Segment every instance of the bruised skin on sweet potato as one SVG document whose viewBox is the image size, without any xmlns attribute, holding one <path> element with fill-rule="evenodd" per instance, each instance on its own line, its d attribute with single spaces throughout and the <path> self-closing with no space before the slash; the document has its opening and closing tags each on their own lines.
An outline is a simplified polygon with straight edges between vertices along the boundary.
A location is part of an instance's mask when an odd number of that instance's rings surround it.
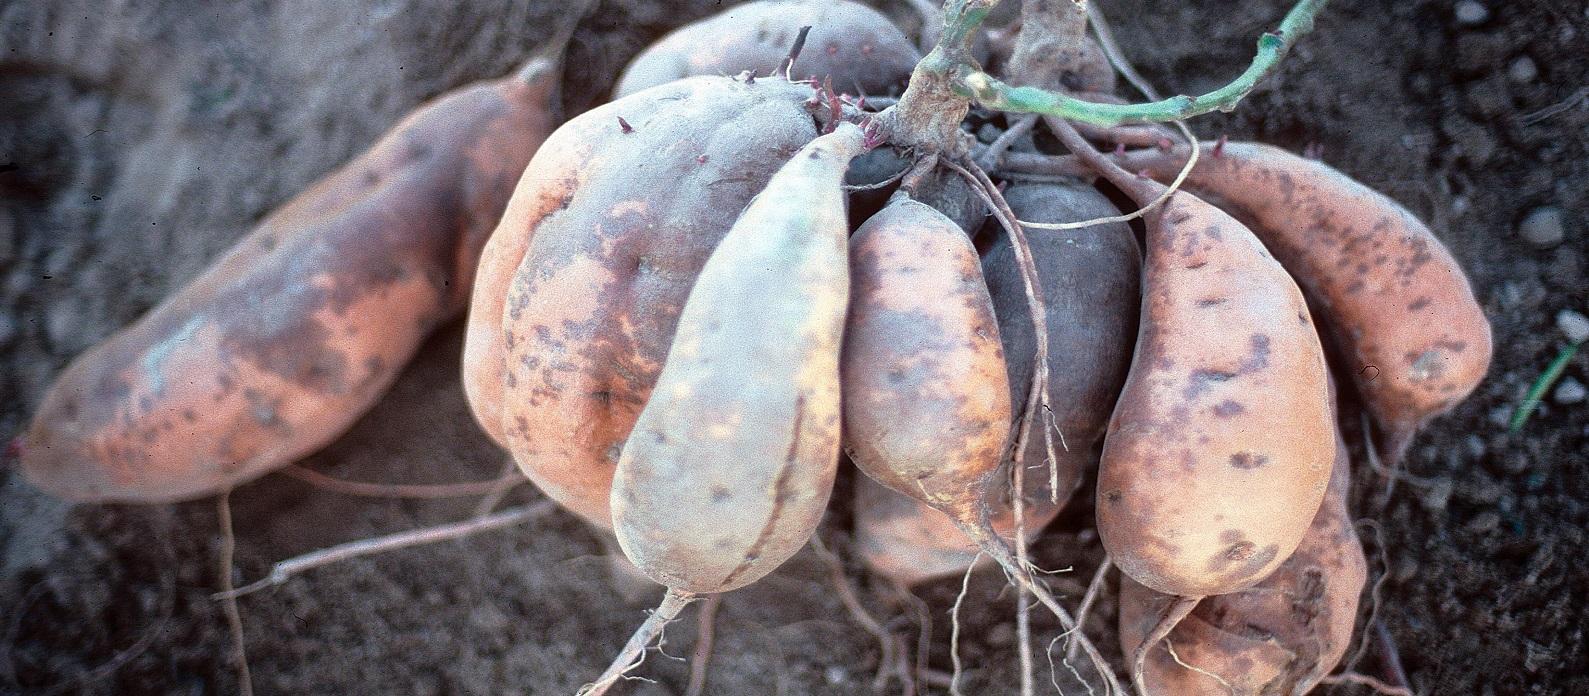
<svg viewBox="0 0 1589 696">
<path fill-rule="evenodd" d="M 1180 666 L 1163 646 L 1153 646 L 1144 663 L 1144 677 L 1151 693 L 1220 696 L 1231 694 L 1287 696 L 1308 692 L 1339 662 L 1349 645 L 1361 594 L 1367 580 L 1367 562 L 1347 509 L 1349 489 L 1349 462 L 1345 444 L 1338 439 L 1331 481 L 1326 497 L 1301 544 L 1287 561 L 1263 581 L 1249 590 L 1205 598 L 1168 636 L 1181 660 L 1225 679 L 1230 688 L 1205 675 Z M 1130 656 L 1153 629 L 1164 606 L 1175 600 L 1122 577 L 1120 588 L 1120 644 L 1124 653 Z"/>
<path fill-rule="evenodd" d="M 76 501 L 164 502 L 204 496 L 258 476 L 324 446 L 364 412 L 387 387 L 432 328 L 463 310 L 480 250 L 504 208 L 520 172 L 555 124 L 556 61 L 537 59 L 516 75 L 464 87 L 419 108 L 367 151 L 279 208 L 200 276 L 135 323 L 76 359 L 54 382 L 25 437 L 21 467 L 29 482 L 54 495 Z"/>
<path fill-rule="evenodd" d="M 820 520 L 832 490 L 840 446 L 839 358 L 850 285 L 846 249 L 847 223 L 842 185 L 844 170 L 865 144 L 861 128 L 845 123 L 808 144 L 785 163 L 735 223 L 702 268 L 686 302 L 663 370 L 622 454 L 611 492 L 612 515 L 620 546 L 642 571 L 672 591 L 711 593 L 729 591 L 757 581 L 805 545 Z"/>
<path fill-rule="evenodd" d="M 818 134 L 804 103 L 811 88 L 768 78 L 748 84 L 723 77 L 698 77 L 669 84 L 609 103 L 574 119 L 554 133 L 528 169 L 482 263 L 466 347 L 465 385 L 473 412 L 508 446 L 523 471 L 554 500 L 600 527 L 610 527 L 609 491 L 619 454 L 662 369 L 681 310 L 702 266 L 742 210 L 782 163 Z"/>
<path fill-rule="evenodd" d="M 1322 349 L 1299 288 L 1247 228 L 1215 207 L 1179 191 L 1149 215 L 1140 330 L 1129 375 L 1110 421 L 1099 473 L 1097 514 L 1100 537 L 1122 571 L 1147 587 L 1169 594 L 1192 597 L 1232 592 L 1260 582 L 1293 552 L 1317 511 L 1327 485 L 1334 442 Z M 1145 178 L 1114 181 L 1141 204 L 1156 198 L 1163 187 Z"/>
<path fill-rule="evenodd" d="M 819 81 L 831 77 L 833 89 L 842 92 L 873 95 L 890 93 L 902 88 L 921 55 L 908 38 L 881 13 L 849 0 L 802 0 L 794 2 L 765 1 L 744 3 L 674 31 L 643 51 L 625 70 L 613 94 L 621 97 L 683 77 L 701 75 L 735 75 L 750 69 L 763 76 L 772 74 L 791 51 L 802 27 L 811 27 L 803 48 L 791 70 L 791 77 L 797 80 L 815 76 Z"/>
<path fill-rule="evenodd" d="M 1258 143 L 1225 143 L 1214 156 L 1202 156 L 1187 182 L 1190 187 L 1215 194 L 1234 210 L 1256 223 L 1253 230 L 1321 307 L 1325 324 L 1352 364 L 1348 366 L 1370 412 L 1385 431 L 1379 448 L 1387 461 L 1398 461 L 1418 428 L 1465 398 L 1485 376 L 1492 354 L 1491 328 L 1459 264 L 1426 226 L 1398 203 L 1320 162 Z M 1185 148 L 1167 153 L 1155 150 L 1134 151 L 1119 159 L 1122 166 L 1160 178 L 1173 177 L 1186 160 Z"/>
<path fill-rule="evenodd" d="M 1011 402 L 999 330 L 975 250 L 964 231 L 938 211 L 901 193 L 857 230 L 849 246 L 853 288 L 843 356 L 845 450 L 858 467 L 884 486 L 919 499 L 961 521 L 979 519 L 987 504 L 972 492 L 985 490 L 1004 453 L 1011 422 Z"/>
</svg>

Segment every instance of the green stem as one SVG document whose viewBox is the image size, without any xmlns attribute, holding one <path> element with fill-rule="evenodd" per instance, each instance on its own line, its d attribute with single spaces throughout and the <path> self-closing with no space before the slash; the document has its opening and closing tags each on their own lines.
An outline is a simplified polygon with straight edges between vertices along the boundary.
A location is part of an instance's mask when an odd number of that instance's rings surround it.
<svg viewBox="0 0 1589 696">
<path fill-rule="evenodd" d="M 1571 343 L 1562 349 L 1531 387 L 1510 420 L 1508 431 L 1515 434 L 1520 431 L 1540 402 L 1547 391 L 1560 379 L 1568 363 L 1578 350 L 1580 343 Z"/>
<path fill-rule="evenodd" d="M 1128 123 L 1169 122 L 1218 110 L 1230 111 L 1263 79 L 1276 70 L 1280 61 L 1300 38 L 1312 31 L 1315 17 L 1328 0 L 1300 0 L 1286 16 L 1278 31 L 1260 36 L 1256 55 L 1246 70 L 1231 83 L 1215 91 L 1199 96 L 1182 95 L 1151 103 L 1124 105 L 1102 104 L 1084 101 L 1038 88 L 1011 86 L 968 64 L 955 65 L 952 84 L 957 94 L 975 100 L 989 108 L 1009 112 L 1037 113 L 1105 126 L 1113 126 Z"/>
</svg>

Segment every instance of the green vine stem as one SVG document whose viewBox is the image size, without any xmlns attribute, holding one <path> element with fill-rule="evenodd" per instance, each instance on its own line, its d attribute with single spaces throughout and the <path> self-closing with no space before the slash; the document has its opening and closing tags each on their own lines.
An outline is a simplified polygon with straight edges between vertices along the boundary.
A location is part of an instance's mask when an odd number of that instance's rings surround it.
<svg viewBox="0 0 1589 696">
<path fill-rule="evenodd" d="M 1112 126 L 1130 123 L 1170 122 L 1214 111 L 1230 111 L 1266 77 L 1274 72 L 1282 59 L 1301 38 L 1312 31 L 1315 18 L 1328 0 L 1300 0 L 1287 14 L 1277 30 L 1260 37 L 1254 59 L 1242 74 L 1221 89 L 1199 96 L 1182 95 L 1149 103 L 1120 105 L 1089 102 L 1035 87 L 1013 86 L 995 78 L 980 69 L 964 48 L 969 36 L 998 0 L 945 0 L 945 30 L 933 51 L 918 64 L 911 86 L 898 104 L 902 111 L 896 122 L 907 129 L 914 123 L 928 122 L 926 106 L 943 108 L 943 96 L 913 101 L 911 91 L 942 93 L 945 87 L 956 96 L 999 111 L 1042 114 L 1102 126 Z M 908 140 L 921 139 L 916 133 L 906 133 L 895 127 Z"/>
</svg>

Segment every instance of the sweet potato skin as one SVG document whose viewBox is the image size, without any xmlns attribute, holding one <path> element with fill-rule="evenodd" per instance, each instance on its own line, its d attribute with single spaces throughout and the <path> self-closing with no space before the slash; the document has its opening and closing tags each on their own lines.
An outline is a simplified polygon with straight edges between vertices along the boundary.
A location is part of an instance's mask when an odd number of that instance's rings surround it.
<svg viewBox="0 0 1589 696">
<path fill-rule="evenodd" d="M 1304 300 L 1296 285 L 1244 226 L 1209 204 L 1181 191 L 1150 215 L 1140 330 L 1131 370 L 1110 422 L 1100 469 L 1097 516 L 1101 538 L 1122 571 L 1144 585 L 1167 594 L 1196 597 L 1236 591 L 1262 580 L 1293 552 L 1316 513 L 1328 483 L 1333 440 L 1323 354 Z"/>
<path fill-rule="evenodd" d="M 1205 598 L 1168 637 L 1183 661 L 1223 677 L 1240 694 L 1287 696 L 1308 691 L 1341 660 L 1350 643 L 1360 598 L 1367 581 L 1367 562 L 1347 509 L 1350 464 L 1345 443 L 1338 438 L 1331 482 L 1324 502 L 1298 549 L 1274 573 L 1250 590 Z M 1160 608 L 1174 600 L 1122 577 L 1120 591 L 1120 639 L 1123 652 L 1132 654 L 1152 629 Z M 1153 693 L 1223 696 L 1232 692 L 1217 681 L 1177 665 L 1167 650 L 1154 647 L 1144 664 L 1146 682 Z"/>
<path fill-rule="evenodd" d="M 841 186 L 846 165 L 863 148 L 864 134 L 853 124 L 841 124 L 836 131 L 812 141 L 785 164 L 739 218 L 702 268 L 678 321 L 677 332 L 654 391 L 623 450 L 610 498 L 617 537 L 626 555 L 650 577 L 674 590 L 702 593 L 730 591 L 758 580 L 803 547 L 818 524 L 831 494 L 840 447 L 839 357 L 850 287 L 845 245 L 848 228 Z"/>
<path fill-rule="evenodd" d="M 953 221 L 931 207 L 901 193 L 857 231 L 849 244 L 853 291 L 845 337 L 843 367 L 845 450 L 859 468 L 878 482 L 963 520 L 978 518 L 983 501 L 967 499 L 966 490 L 984 486 L 1003 458 L 1011 420 L 1011 403 L 1003 351 L 996 320 L 975 249 L 966 235 Z"/>
<path fill-rule="evenodd" d="M 1361 396 L 1387 435 L 1384 450 L 1387 459 L 1399 458 L 1416 429 L 1464 399 L 1484 379 L 1492 354 L 1492 330 L 1459 264 L 1427 227 L 1400 204 L 1322 163 L 1259 143 L 1225 143 L 1217 156 L 1203 156 L 1187 181 L 1192 188 L 1216 194 L 1239 215 L 1256 222 L 1252 229 L 1320 306 L 1323 323 L 1351 363 L 1348 367 Z M 1168 153 L 1148 150 L 1129 153 L 1120 163 L 1133 171 L 1143 170 L 1160 179 L 1173 177 L 1185 159 L 1184 150 Z"/>
<path fill-rule="evenodd" d="M 764 186 L 779 164 L 816 135 L 816 127 L 803 105 L 810 88 L 767 78 L 748 85 L 725 77 L 697 77 L 649 90 L 596 108 L 561 127 L 531 164 L 485 258 L 466 344 L 466 390 L 477 419 L 494 426 L 524 472 L 550 497 L 599 527 L 611 527 L 608 497 L 619 454 L 662 369 L 680 313 L 696 276 L 740 209 Z M 498 307 L 499 329 L 486 319 L 493 305 Z"/>
<path fill-rule="evenodd" d="M 479 83 L 442 96 L 407 117 L 370 149 L 276 210 L 197 278 L 133 324 L 73 361 L 53 384 L 25 436 L 21 468 L 28 480 L 45 492 L 74 501 L 165 502 L 199 497 L 234 486 L 308 454 L 335 438 L 379 397 L 432 329 L 462 311 L 481 247 L 508 200 L 519 172 L 554 125 L 555 70 L 528 81 L 516 76 Z"/>
<path fill-rule="evenodd" d="M 645 50 L 627 66 L 614 93 L 619 97 L 684 77 L 702 75 L 736 75 L 749 69 L 764 77 L 773 73 L 791 50 L 801 27 L 811 26 L 804 48 L 790 71 L 794 79 L 831 77 L 835 91 L 874 95 L 890 93 L 902 88 L 921 55 L 908 38 L 883 15 L 864 5 L 846 0 L 802 0 L 794 2 L 761 1 L 744 3 L 674 31 Z"/>
</svg>

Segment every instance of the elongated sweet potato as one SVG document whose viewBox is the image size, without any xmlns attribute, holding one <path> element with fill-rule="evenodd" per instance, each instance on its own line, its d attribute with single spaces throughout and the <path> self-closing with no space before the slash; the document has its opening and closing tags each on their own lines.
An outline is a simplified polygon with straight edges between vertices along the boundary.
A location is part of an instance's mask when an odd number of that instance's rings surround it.
<svg viewBox="0 0 1589 696">
<path fill-rule="evenodd" d="M 1192 597 L 1232 592 L 1260 582 L 1293 552 L 1317 511 L 1327 485 L 1334 440 L 1322 349 L 1299 288 L 1245 226 L 1192 194 L 1178 192 L 1149 214 L 1140 330 L 1129 376 L 1110 421 L 1099 473 L 1097 513 L 1101 539 L 1122 571 L 1147 587 L 1169 594 Z M 1104 168 L 1111 181 L 1142 205 L 1156 198 L 1165 187 L 1114 168 Z M 1070 130 L 1066 145 L 1096 155 Z"/>
<path fill-rule="evenodd" d="M 858 229 L 850 244 L 854 284 L 843 359 L 845 449 L 857 466 L 884 485 L 922 500 L 962 522 L 986 514 L 986 502 L 966 491 L 986 489 L 989 477 L 1002 460 L 1011 420 L 1011 402 L 999 330 L 974 248 L 964 232 L 940 212 L 902 193 Z"/>
<path fill-rule="evenodd" d="M 1418 428 L 1465 398 L 1485 376 L 1492 353 L 1491 329 L 1459 264 L 1424 224 L 1396 202 L 1328 166 L 1264 144 L 1225 143 L 1215 156 L 1203 156 L 1187 181 L 1191 187 L 1216 194 L 1239 214 L 1255 221 L 1254 231 L 1321 307 L 1324 320 L 1338 346 L 1353 363 L 1349 368 L 1368 408 L 1385 432 L 1379 447 L 1386 461 L 1398 461 Z M 1183 148 L 1168 153 L 1155 150 L 1131 151 L 1119 161 L 1128 169 L 1145 171 L 1158 178 L 1173 177 L 1188 156 Z"/>
<path fill-rule="evenodd" d="M 622 453 L 610 497 L 616 533 L 624 552 L 650 577 L 676 591 L 703 593 L 728 591 L 752 583 L 781 564 L 809 540 L 830 498 L 840 447 L 839 355 L 850 288 L 845 241 L 848 229 L 841 186 L 847 163 L 863 150 L 864 134 L 853 124 L 840 124 L 838 129 L 811 142 L 784 164 L 727 233 L 702 269 L 679 318 L 677 332 L 654 391 Z"/>
<path fill-rule="evenodd" d="M 1326 498 L 1302 542 L 1290 558 L 1258 585 L 1235 593 L 1205 598 L 1167 637 L 1181 661 L 1224 679 L 1228 687 L 1210 676 L 1182 667 L 1164 646 L 1151 646 L 1144 664 L 1144 681 L 1151 693 L 1187 695 L 1289 696 L 1308 692 L 1338 663 L 1349 645 L 1360 596 L 1367 580 L 1367 563 L 1346 506 L 1349 489 L 1349 461 L 1345 444 L 1338 439 L 1332 477 Z M 1120 639 L 1123 652 L 1132 655 L 1156 624 L 1158 614 L 1173 600 L 1122 576 L 1120 588 Z"/>
<path fill-rule="evenodd" d="M 853 297 L 845 340 L 844 371 L 845 447 L 850 457 L 870 476 L 894 491 L 873 489 L 863 481 L 858 490 L 857 531 L 863 558 L 876 570 L 907 584 L 966 567 L 976 555 L 975 547 L 952 519 L 977 520 L 988 510 L 987 501 L 966 495 L 968 490 L 987 491 L 998 487 L 990 478 L 1004 458 L 1012 407 L 998 328 L 973 246 L 964 231 L 941 212 L 900 192 L 884 209 L 866 221 L 851 239 Z"/>
<path fill-rule="evenodd" d="M 390 384 L 430 330 L 464 309 L 479 253 L 531 155 L 555 125 L 556 60 L 539 58 L 514 75 L 461 88 L 419 108 L 365 153 L 337 170 L 270 215 L 209 269 L 141 319 L 75 360 L 53 384 L 23 440 L 22 470 L 30 482 L 51 494 L 77 501 L 165 502 L 202 496 L 249 480 L 324 446 L 361 415 Z"/>
<path fill-rule="evenodd" d="M 1035 230 L 1028 236 L 1047 310 L 1052 426 L 1047 418 L 1034 420 L 1026 449 L 1025 520 L 1029 544 L 1059 512 L 1096 462 L 1107 420 L 1126 375 L 1137 324 L 1140 253 L 1129 228 L 1119 223 L 1078 230 Z M 979 550 L 943 513 L 864 478 L 857 484 L 855 522 L 858 555 L 873 571 L 908 585 L 965 571 Z M 1020 273 L 1008 238 L 1000 236 L 982 257 L 982 269 L 997 318 L 1007 367 L 1013 411 L 1023 406 L 1031 386 L 1035 338 Z M 1012 186 L 1004 195 L 1019 218 L 1040 222 L 1070 222 L 1119 214 L 1107 200 L 1091 187 L 1042 184 Z M 1013 491 L 1002 473 L 989 488 L 994 528 L 1007 542 L 1014 543 Z M 1049 495 L 1051 481 L 1041 429 L 1057 426 L 1062 444 L 1057 449 L 1058 503 Z"/>
<path fill-rule="evenodd" d="M 750 69 L 763 76 L 772 74 L 792 49 L 802 27 L 812 27 L 790 74 L 796 80 L 815 75 L 819 80 L 831 77 L 834 90 L 873 95 L 888 93 L 903 87 L 920 55 L 909 39 L 882 14 L 861 4 L 844 0 L 766 0 L 736 5 L 716 15 L 682 27 L 646 49 L 629 64 L 620 79 L 614 94 L 620 97 L 690 75 L 735 75 Z"/>
<path fill-rule="evenodd" d="M 739 212 L 763 187 L 780 164 L 818 133 L 804 102 L 813 92 L 806 86 L 767 78 L 748 85 L 725 77 L 696 77 L 625 97 L 572 119 L 549 138 L 528 169 L 482 261 L 465 350 L 465 384 L 475 416 L 507 444 L 523 471 L 549 496 L 598 526 L 611 527 L 608 495 L 619 454 L 661 371 L 680 313 L 698 273 Z"/>
</svg>

